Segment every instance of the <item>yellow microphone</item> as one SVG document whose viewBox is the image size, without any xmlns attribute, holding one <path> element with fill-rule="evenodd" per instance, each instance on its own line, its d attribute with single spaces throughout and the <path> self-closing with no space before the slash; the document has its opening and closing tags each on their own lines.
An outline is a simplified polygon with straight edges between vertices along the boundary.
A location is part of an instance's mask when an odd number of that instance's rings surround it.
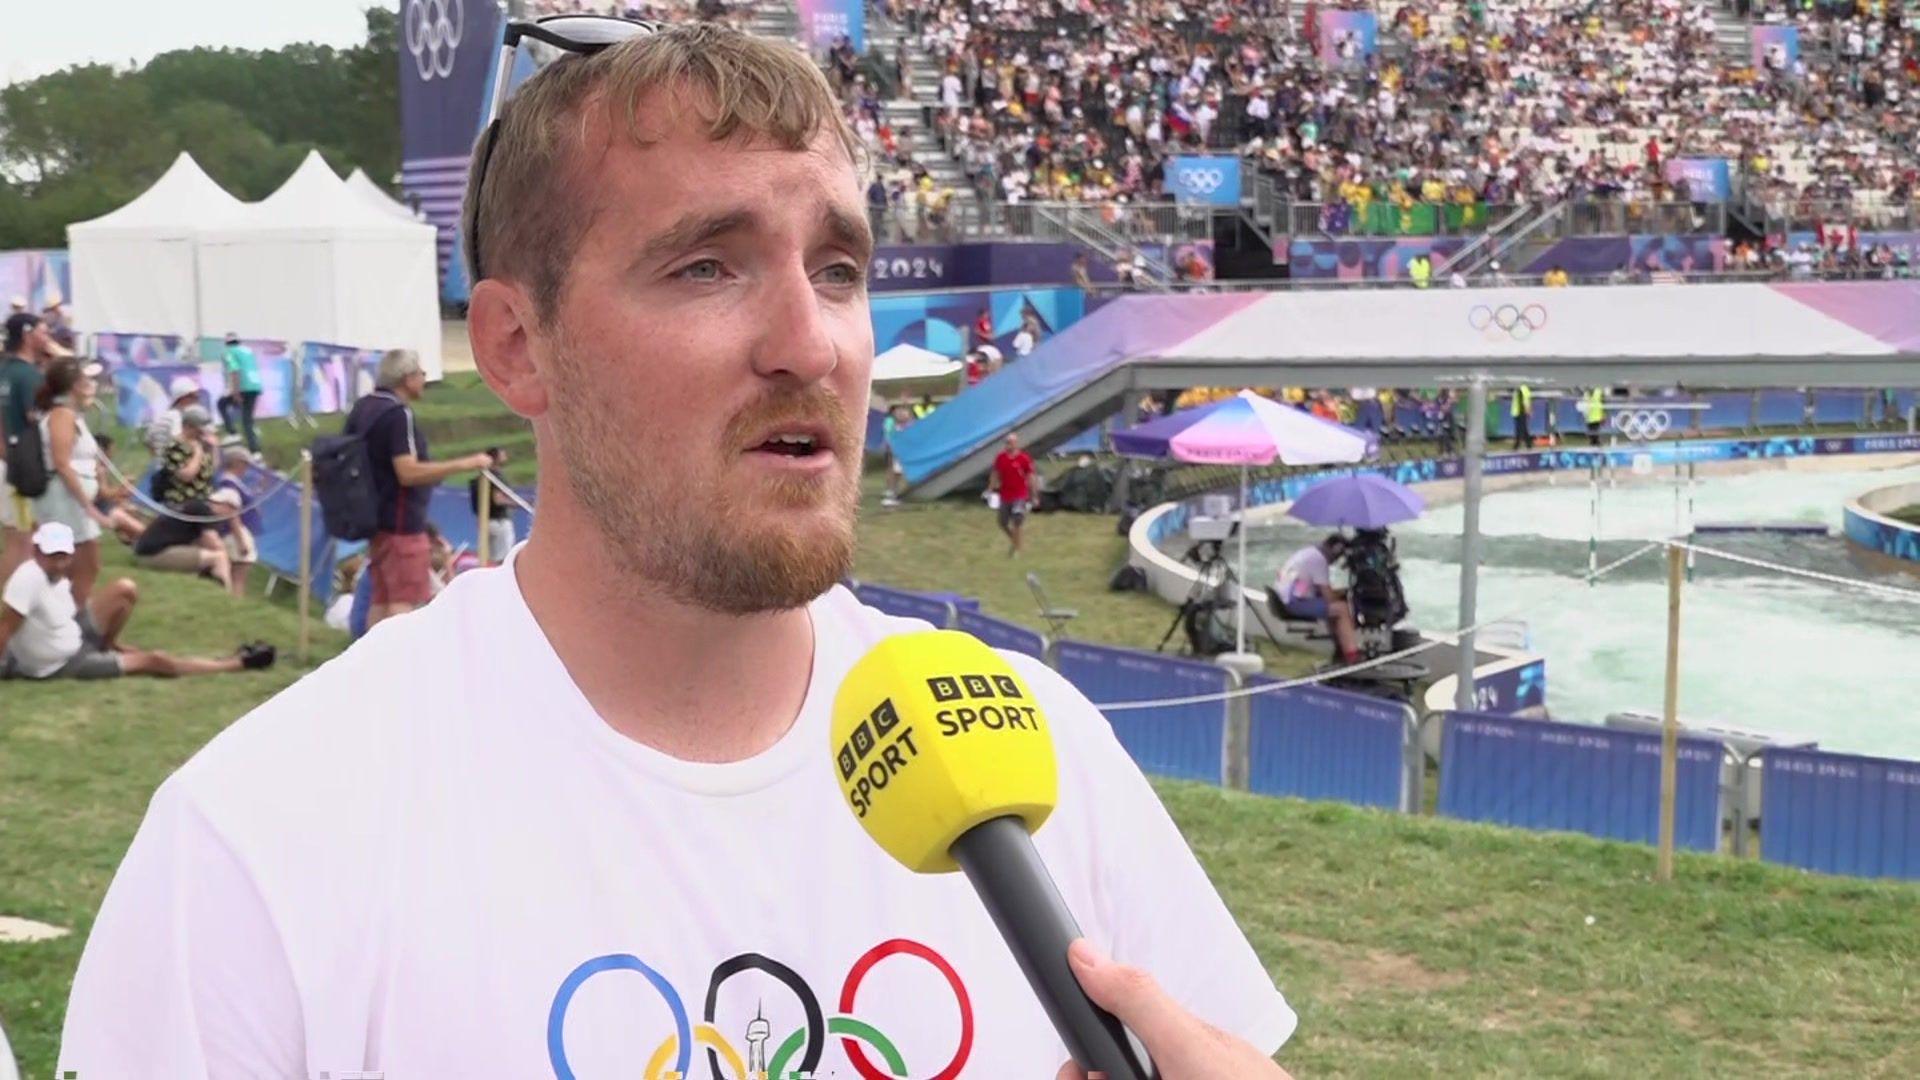
<svg viewBox="0 0 1920 1080">
<path fill-rule="evenodd" d="M 1057 802 L 1057 772 L 1049 725 L 1029 687 L 1000 655 L 968 633 L 941 630 L 897 635 L 883 640 L 855 664 L 836 693 L 830 739 L 835 773 L 851 810 L 871 837 L 907 869 L 920 873 L 965 872 L 1073 1058 L 1083 1068 L 1115 1080 L 1148 1080 L 1155 1075 L 1149 1062 L 1136 1053 L 1121 1022 L 1089 1000 L 1067 964 L 1067 948 L 1081 931 L 1031 842 L 1031 833 L 1044 823 Z"/>
</svg>

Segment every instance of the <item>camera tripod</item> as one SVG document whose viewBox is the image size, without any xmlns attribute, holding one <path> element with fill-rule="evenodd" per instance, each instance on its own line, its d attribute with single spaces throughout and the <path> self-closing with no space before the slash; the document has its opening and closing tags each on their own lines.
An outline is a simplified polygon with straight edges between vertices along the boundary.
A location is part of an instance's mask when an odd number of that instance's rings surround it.
<svg viewBox="0 0 1920 1080">
<path fill-rule="evenodd" d="M 1221 594 L 1239 599 L 1243 596 L 1242 584 L 1231 564 L 1223 555 L 1220 541 L 1207 540 L 1196 543 L 1182 558 L 1181 562 L 1197 566 L 1198 575 L 1155 650 L 1162 653 L 1177 631 L 1185 625 L 1189 652 L 1193 656 L 1216 656 L 1233 650 L 1230 642 L 1222 641 L 1216 650 L 1206 647 L 1214 635 L 1206 623 L 1217 611 L 1233 608 L 1234 600 L 1221 600 Z M 1281 637 L 1268 622 L 1260 604 L 1249 604 L 1254 616 L 1273 641 L 1280 641 Z"/>
</svg>

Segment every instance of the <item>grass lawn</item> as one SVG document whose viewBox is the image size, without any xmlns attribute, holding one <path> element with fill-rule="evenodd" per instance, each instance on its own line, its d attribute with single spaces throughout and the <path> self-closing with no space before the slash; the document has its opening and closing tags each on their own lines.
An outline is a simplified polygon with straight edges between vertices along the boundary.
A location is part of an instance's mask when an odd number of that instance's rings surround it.
<svg viewBox="0 0 1920 1080">
<path fill-rule="evenodd" d="M 1792 1074 L 1920 1076 L 1920 888 L 1809 876 L 1748 861 L 1680 855 L 1675 885 L 1652 885 L 1652 849 L 1231 793 L 1197 785 L 1165 782 L 1159 789 L 1303 1022 L 1280 1059 L 1302 1076 Z M 89 921 L 157 783 L 217 731 L 302 673 L 287 661 L 271 672 L 161 683 L 0 685 L 0 912 L 73 928 L 65 939 L 0 946 L 0 1015 L 28 1077 L 51 1076 L 65 994 Z M 1057 603 L 1080 607 L 1074 637 L 1150 648 L 1173 613 L 1144 595 L 1108 593 L 1106 581 L 1125 553 L 1110 517 L 1056 514 L 1032 518 L 1029 554 L 1009 560 L 988 511 L 971 499 L 884 511 L 868 478 L 856 575 L 898 586 L 948 589 L 979 597 L 989 613 L 1036 625 L 1023 574 L 1036 569 Z M 133 573 L 144 592 L 131 640 L 217 654 L 258 636 L 278 642 L 289 662 L 297 631 L 287 603 L 229 599 L 200 580 L 130 570 L 118 550 L 109 550 L 110 573 Z M 518 421 L 485 412 L 467 387 L 431 395 L 422 417 L 449 441 L 509 434 Z M 338 635 L 316 627 L 316 660 L 344 646 Z M 297 452 L 287 425 L 273 424 L 274 456 Z M 1276 670 L 1303 671 L 1313 657 L 1273 654 Z"/>
</svg>

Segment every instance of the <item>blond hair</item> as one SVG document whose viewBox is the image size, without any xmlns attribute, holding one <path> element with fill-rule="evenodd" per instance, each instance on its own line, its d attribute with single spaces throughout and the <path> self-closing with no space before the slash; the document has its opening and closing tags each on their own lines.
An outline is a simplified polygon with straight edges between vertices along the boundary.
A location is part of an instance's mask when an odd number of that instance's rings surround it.
<svg viewBox="0 0 1920 1080">
<path fill-rule="evenodd" d="M 484 183 L 480 177 L 485 139 L 475 146 L 469 173 L 461 236 L 475 237 L 475 214 L 479 215 L 477 246 L 484 255 L 484 276 L 518 280 L 530 289 L 538 317 L 544 322 L 555 309 L 567 267 L 589 221 L 591 202 L 568 191 L 577 182 L 588 106 L 607 109 L 610 130 L 622 130 L 637 146 L 651 145 L 640 130 L 641 104 L 665 90 L 702 123 L 710 140 L 755 139 L 794 151 L 805 150 L 822 131 L 830 132 L 858 169 L 865 168 L 864 151 L 818 65 L 791 43 L 754 36 L 715 23 L 688 23 L 634 38 L 590 56 L 564 56 L 530 78 L 504 105 Z M 473 252 L 467 252 L 469 274 L 473 273 Z"/>
</svg>

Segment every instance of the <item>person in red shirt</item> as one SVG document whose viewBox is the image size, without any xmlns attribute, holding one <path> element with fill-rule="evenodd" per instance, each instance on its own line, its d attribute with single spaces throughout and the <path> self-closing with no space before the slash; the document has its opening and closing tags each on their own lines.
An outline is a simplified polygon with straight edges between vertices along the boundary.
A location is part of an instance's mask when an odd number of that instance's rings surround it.
<svg viewBox="0 0 1920 1080">
<path fill-rule="evenodd" d="M 975 348 L 993 343 L 993 327 L 990 309 L 983 308 L 972 327 Z"/>
<path fill-rule="evenodd" d="M 1006 438 L 1006 448 L 994 459 L 988 491 L 998 493 L 998 524 L 1010 541 L 1009 556 L 1017 554 L 1021 548 L 1022 530 L 1032 493 L 1033 459 L 1021 447 L 1018 435 L 1010 432 Z"/>
</svg>

